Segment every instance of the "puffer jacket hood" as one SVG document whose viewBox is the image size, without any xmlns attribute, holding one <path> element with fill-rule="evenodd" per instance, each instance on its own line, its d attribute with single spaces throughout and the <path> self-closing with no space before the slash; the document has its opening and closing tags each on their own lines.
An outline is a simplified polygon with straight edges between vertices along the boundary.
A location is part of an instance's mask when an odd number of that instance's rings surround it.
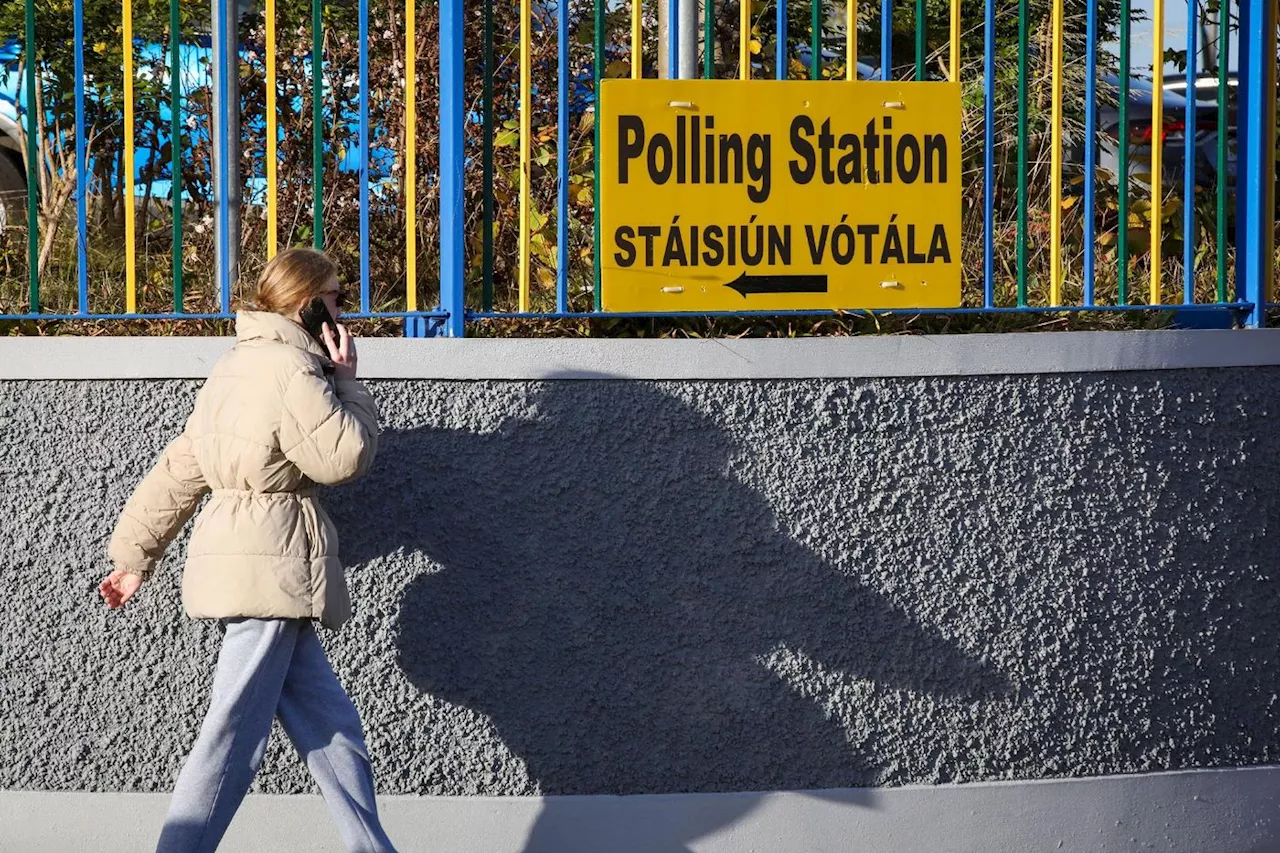
<svg viewBox="0 0 1280 853">
<path fill-rule="evenodd" d="M 184 608 L 194 618 L 314 618 L 335 629 L 349 617 L 351 609 L 334 526 L 315 496 L 316 486 L 338 485 L 366 473 L 375 456 L 377 439 L 377 410 L 373 398 L 360 382 L 330 377 L 327 353 L 299 324 L 272 312 L 241 311 L 237 316 L 237 344 L 215 364 L 182 434 L 173 441 L 127 502 L 115 529 L 108 551 L 117 568 L 147 578 L 206 493 L 210 496 L 194 525 L 182 584 Z"/>
</svg>

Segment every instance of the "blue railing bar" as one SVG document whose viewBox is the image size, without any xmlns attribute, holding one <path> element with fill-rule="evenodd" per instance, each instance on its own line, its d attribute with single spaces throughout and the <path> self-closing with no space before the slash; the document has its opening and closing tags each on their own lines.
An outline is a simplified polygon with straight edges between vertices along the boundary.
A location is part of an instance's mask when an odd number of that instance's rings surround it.
<svg viewBox="0 0 1280 853">
<path fill-rule="evenodd" d="M 408 319 L 413 318 L 446 319 L 450 317 L 449 312 L 441 310 L 411 312 L 399 311 L 389 311 L 379 312 L 375 311 L 365 312 L 344 312 L 341 317 L 342 321 L 365 319 Z"/>
<path fill-rule="evenodd" d="M 892 14 L 893 4 L 892 0 L 882 0 L 881 31 L 881 81 L 888 81 L 892 80 Z"/>
<path fill-rule="evenodd" d="M 439 39 L 440 65 L 439 77 L 440 187 L 440 306 L 447 316 L 441 332 L 447 337 L 462 337 L 465 333 L 465 272 L 464 253 L 466 230 L 464 203 L 465 123 L 463 0 L 441 0 Z"/>
<path fill-rule="evenodd" d="M 668 15 L 667 19 L 668 35 L 668 78 L 674 80 L 681 78 L 679 46 L 679 0 L 668 0 Z"/>
<path fill-rule="evenodd" d="M 558 196 L 557 205 L 557 262 L 556 303 L 558 312 L 568 311 L 568 285 L 567 276 L 569 263 L 568 232 L 568 216 L 569 156 L 568 151 L 570 91 L 569 82 L 568 0 L 557 0 L 558 34 L 558 122 L 557 145 Z"/>
<path fill-rule="evenodd" d="M 1084 304 L 1092 307 L 1095 303 L 1095 268 L 1096 252 L 1095 231 L 1097 127 L 1097 91 L 1098 15 L 1097 3 L 1089 2 L 1087 6 L 1086 39 L 1086 49 L 1087 53 L 1085 99 L 1086 118 L 1084 135 L 1085 147 L 1084 171 L 1083 226 L 1084 255 L 1083 270 Z"/>
<path fill-rule="evenodd" d="M 237 45 L 238 37 L 236 27 L 227 25 L 229 17 L 234 24 L 235 17 L 228 14 L 230 0 L 213 0 L 214 29 L 213 58 L 218 85 L 214 129 L 215 165 L 217 172 L 217 214 L 216 225 L 218 262 L 215 266 L 222 311 L 230 311 L 233 274 L 231 230 L 233 225 L 231 212 L 232 184 L 231 176 L 238 173 L 238 160 L 232 153 L 230 128 L 239 128 L 239 115 L 233 120 L 232 99 L 229 95 L 230 81 L 228 71 L 232 58 L 238 55 Z"/>
<path fill-rule="evenodd" d="M 994 212 L 995 86 L 995 0 L 986 0 L 984 28 L 984 103 L 985 113 L 984 166 L 984 306 L 990 308 L 995 306 L 994 284 L 995 268 L 994 237 Z"/>
<path fill-rule="evenodd" d="M 995 307 L 858 309 L 818 309 L 775 311 L 635 312 L 510 312 L 466 312 L 465 321 L 533 319 L 689 318 L 693 317 L 754 318 L 810 316 L 851 317 L 860 316 L 915 315 L 1043 314 L 1146 313 L 1175 312 L 1252 311 L 1256 304 L 1248 302 L 1163 304 L 1159 305 L 1128 305 Z M 109 313 L 84 315 L 72 313 L 0 314 L 0 321 L 149 320 L 235 320 L 235 313 L 166 313 L 144 314 Z M 446 311 L 344 313 L 342 320 L 393 319 L 399 320 L 420 319 L 450 320 L 450 315 Z M 1280 303 L 1267 303 L 1266 309 L 1280 309 Z"/>
<path fill-rule="evenodd" d="M 788 31 L 788 15 L 787 0 L 776 0 L 776 38 L 775 55 L 776 61 L 775 80 L 788 80 L 789 46 L 787 35 Z"/>
<path fill-rule="evenodd" d="M 83 0 L 74 0 L 74 31 L 75 69 L 74 96 L 76 135 L 76 147 L 77 253 L 78 313 L 82 315 L 88 313 L 87 211 L 87 151 L 86 128 L 84 51 L 84 15 Z"/>
<path fill-rule="evenodd" d="M 359 70 L 360 111 L 359 120 L 360 172 L 361 176 L 359 196 L 360 260 L 360 304 L 362 313 L 370 310 L 370 220 L 369 215 L 370 147 L 369 13 L 368 0 L 359 0 Z"/>
<path fill-rule="evenodd" d="M 1195 298 L 1195 186 L 1197 144 L 1197 93 L 1196 84 L 1198 60 L 1197 40 L 1199 0 L 1187 0 L 1187 55 L 1185 72 L 1186 84 L 1186 107 L 1184 137 L 1184 215 L 1183 232 L 1184 254 L 1184 302 L 1193 302 Z M 1220 109 L 1226 109 L 1225 103 Z"/>
<path fill-rule="evenodd" d="M 400 311 L 372 312 L 359 312 L 343 313 L 341 319 L 345 320 L 350 319 L 354 320 L 361 319 L 406 319 L 413 318 L 446 319 L 450 317 L 449 312 L 442 310 L 407 312 Z"/>
<path fill-rule="evenodd" d="M 623 312 L 573 312 L 562 314 L 547 312 L 506 313 L 498 312 L 468 312 L 467 321 L 526 319 L 551 320 L 559 319 L 672 318 L 715 317 L 734 318 L 738 317 L 755 319 L 772 317 L 821 316 L 840 317 L 905 315 L 1039 314 L 1148 313 L 1190 311 L 1253 310 L 1252 303 L 1216 303 L 1141 305 L 1116 306 L 1112 305 L 1080 306 L 1059 306 L 934 308 L 850 309 L 845 310 L 817 309 L 769 311 Z"/>
<path fill-rule="evenodd" d="M 1274 129 L 1276 40 L 1273 4 L 1269 2 L 1245 2 L 1240 4 L 1239 87 L 1243 101 L 1237 108 L 1239 160 L 1237 186 L 1237 231 L 1236 280 L 1237 298 L 1257 305 L 1264 304 L 1271 292 L 1274 246 Z M 1265 311 L 1259 308 L 1251 311 L 1245 323 L 1251 327 L 1265 326 Z"/>
</svg>

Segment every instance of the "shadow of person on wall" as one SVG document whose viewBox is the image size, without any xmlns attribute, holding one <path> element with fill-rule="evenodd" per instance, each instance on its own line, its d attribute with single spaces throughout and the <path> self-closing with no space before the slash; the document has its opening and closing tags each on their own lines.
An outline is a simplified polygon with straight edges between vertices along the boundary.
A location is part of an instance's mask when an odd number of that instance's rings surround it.
<svg viewBox="0 0 1280 853">
<path fill-rule="evenodd" d="M 800 653 L 827 669 L 934 696 L 986 697 L 1005 691 L 1007 679 L 857 581 L 829 567 L 783 532 L 768 502 L 728 472 L 737 448 L 715 421 L 650 384 L 552 381 L 536 395 L 536 416 L 509 419 L 492 434 L 433 428 L 384 432 L 375 471 L 334 506 L 335 516 L 358 507 L 386 507 L 340 523 L 348 565 L 400 548 L 420 549 L 443 569 L 417 577 L 404 592 L 397 623 L 397 660 L 413 684 L 424 692 L 483 713 L 546 795 L 751 791 L 854 787 L 875 784 L 879 768 L 849 740 L 816 699 L 800 695 L 761 661 L 780 647 Z M 708 805 L 702 815 L 638 846 L 587 830 L 572 800 L 543 810 L 525 851 L 680 851 L 693 839 L 731 823 L 753 803 Z"/>
</svg>

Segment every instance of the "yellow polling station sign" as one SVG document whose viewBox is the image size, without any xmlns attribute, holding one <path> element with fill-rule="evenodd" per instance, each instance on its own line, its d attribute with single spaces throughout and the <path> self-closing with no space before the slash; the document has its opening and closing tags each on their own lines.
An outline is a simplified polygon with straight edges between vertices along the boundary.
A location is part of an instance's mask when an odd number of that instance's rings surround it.
<svg viewBox="0 0 1280 853">
<path fill-rule="evenodd" d="M 960 306 L 961 118 L 959 84 L 938 82 L 605 80 L 601 92 L 601 235 L 602 303 L 605 311 L 712 311 L 929 308 Z"/>
</svg>

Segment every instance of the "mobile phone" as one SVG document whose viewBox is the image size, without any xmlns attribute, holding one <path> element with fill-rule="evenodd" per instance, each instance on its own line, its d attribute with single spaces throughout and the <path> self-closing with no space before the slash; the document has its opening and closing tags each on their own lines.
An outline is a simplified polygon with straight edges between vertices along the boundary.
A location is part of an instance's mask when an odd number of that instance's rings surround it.
<svg viewBox="0 0 1280 853">
<path fill-rule="evenodd" d="M 324 348 L 325 344 L 323 333 L 324 325 L 333 325 L 333 319 L 329 312 L 327 307 L 321 298 L 315 297 L 299 311 L 299 319 L 304 329 Z"/>
</svg>

